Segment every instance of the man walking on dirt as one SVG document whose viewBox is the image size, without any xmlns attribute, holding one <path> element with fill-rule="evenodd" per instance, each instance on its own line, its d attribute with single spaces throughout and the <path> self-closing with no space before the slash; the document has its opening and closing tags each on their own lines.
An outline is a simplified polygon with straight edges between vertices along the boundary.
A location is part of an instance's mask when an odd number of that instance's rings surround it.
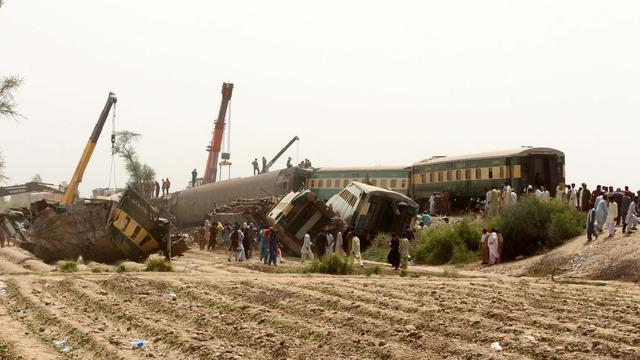
<svg viewBox="0 0 640 360">
<path fill-rule="evenodd" d="M 361 267 L 364 265 L 362 259 L 360 245 L 360 240 L 356 234 L 352 233 L 353 235 L 351 239 L 351 250 L 349 255 L 353 257 Z"/>
<path fill-rule="evenodd" d="M 304 237 L 304 241 L 301 250 L 301 264 L 304 264 L 307 259 L 313 260 L 314 256 L 311 248 L 313 244 L 311 242 L 310 236 L 307 232 Z"/>
<path fill-rule="evenodd" d="M 487 241 L 489 236 L 488 232 L 486 228 L 483 228 L 481 237 L 480 241 L 481 255 L 481 263 L 484 264 L 488 264 L 489 262 L 489 254 L 488 241 Z"/>
</svg>

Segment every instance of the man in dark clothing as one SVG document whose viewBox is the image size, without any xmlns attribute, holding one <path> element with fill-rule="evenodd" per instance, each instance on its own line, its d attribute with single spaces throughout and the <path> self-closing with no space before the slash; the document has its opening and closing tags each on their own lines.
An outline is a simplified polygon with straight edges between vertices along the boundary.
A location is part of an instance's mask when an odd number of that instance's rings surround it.
<svg viewBox="0 0 640 360">
<path fill-rule="evenodd" d="M 158 198 L 159 196 L 160 188 L 160 184 L 156 181 L 158 180 L 153 181 L 155 182 L 155 197 Z"/>
<path fill-rule="evenodd" d="M 258 161 L 256 157 L 252 163 L 253 169 L 253 174 L 254 176 L 261 173 L 260 172 Z"/>
<path fill-rule="evenodd" d="M 610 189 L 611 196 L 613 197 L 614 201 L 618 206 L 618 213 L 616 219 L 616 225 L 618 226 L 620 225 L 621 217 L 621 205 L 622 199 L 624 196 L 621 189 L 619 188 L 618 187 L 614 193 L 613 188 L 612 186 Z M 626 212 L 625 215 L 626 217 Z"/>
<path fill-rule="evenodd" d="M 327 238 L 326 233 L 322 232 L 318 233 L 316 237 L 314 242 L 319 259 L 320 258 L 324 256 L 326 252 L 327 242 Z"/>
<path fill-rule="evenodd" d="M 390 244 L 390 251 L 387 258 L 388 263 L 397 271 L 400 265 L 400 252 L 399 248 L 400 244 L 400 241 L 396 233 L 392 234 L 392 238 Z"/>
<path fill-rule="evenodd" d="M 262 169 L 261 173 L 266 173 L 267 171 L 267 161 L 265 157 L 263 155 L 262 160 Z"/>
<path fill-rule="evenodd" d="M 215 248 L 218 229 L 217 227 L 218 223 L 217 222 L 213 222 L 209 232 L 209 237 L 208 241 L 207 250 L 211 251 Z"/>
<path fill-rule="evenodd" d="M 291 168 L 292 166 L 292 158 L 290 157 L 289 156 L 286 164 L 287 168 Z"/>
<path fill-rule="evenodd" d="M 404 235 L 409 241 L 413 241 L 415 240 L 415 236 L 409 225 L 406 225 L 404 231 Z"/>
<path fill-rule="evenodd" d="M 191 174 L 192 176 L 192 187 L 195 187 L 197 176 L 197 170 L 195 169 L 194 168 Z"/>
<path fill-rule="evenodd" d="M 599 196 L 604 194 L 602 190 L 602 189 L 601 185 L 597 185 L 596 189 L 591 193 L 591 198 L 589 202 L 589 209 L 594 208 L 595 204 L 595 201 Z"/>
</svg>

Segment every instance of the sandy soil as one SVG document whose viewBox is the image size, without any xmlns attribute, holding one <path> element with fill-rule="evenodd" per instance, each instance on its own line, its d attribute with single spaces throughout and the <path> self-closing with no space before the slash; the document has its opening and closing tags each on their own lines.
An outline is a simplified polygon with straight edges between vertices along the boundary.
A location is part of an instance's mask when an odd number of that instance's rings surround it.
<svg viewBox="0 0 640 360">
<path fill-rule="evenodd" d="M 640 358 L 640 288 L 632 283 L 608 282 L 603 286 L 561 284 L 545 279 L 522 278 L 471 271 L 444 274 L 431 268 L 416 268 L 411 276 L 335 276 L 264 273 L 255 260 L 245 264 L 229 263 L 222 252 L 191 251 L 173 263 L 177 271 L 172 273 L 114 272 L 114 266 L 87 264 L 80 272 L 69 274 L 55 272 L 18 248 L 0 249 L 0 359 L 139 359 L 143 358 L 198 359 L 502 359 L 550 358 L 569 359 Z M 68 341 L 69 353 L 64 354 L 51 343 L 63 339 Z M 145 340 L 144 348 L 132 350 L 131 341 Z M 498 341 L 504 350 L 499 352 L 492 349 L 490 343 Z M 284 265 L 290 268 L 300 266 L 290 258 Z M 124 264 L 130 270 L 135 264 Z"/>
</svg>

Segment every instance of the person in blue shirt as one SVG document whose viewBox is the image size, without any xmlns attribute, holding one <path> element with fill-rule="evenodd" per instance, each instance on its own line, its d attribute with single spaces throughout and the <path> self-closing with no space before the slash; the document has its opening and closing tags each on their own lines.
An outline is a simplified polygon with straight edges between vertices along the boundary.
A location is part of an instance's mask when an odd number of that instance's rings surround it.
<svg viewBox="0 0 640 360">
<path fill-rule="evenodd" d="M 431 226 L 432 222 L 431 218 L 427 211 L 425 210 L 422 215 L 421 219 L 422 223 L 422 226 L 425 227 L 429 228 Z"/>
</svg>

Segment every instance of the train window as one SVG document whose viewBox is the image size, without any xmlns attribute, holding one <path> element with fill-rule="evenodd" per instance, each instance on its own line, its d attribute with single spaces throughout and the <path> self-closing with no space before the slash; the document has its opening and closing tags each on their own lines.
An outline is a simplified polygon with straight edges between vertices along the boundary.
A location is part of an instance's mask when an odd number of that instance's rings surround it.
<svg viewBox="0 0 640 360">
<path fill-rule="evenodd" d="M 488 174 L 488 178 L 490 179 L 493 179 L 493 167 L 489 167 L 488 172 L 489 170 Z"/>
<path fill-rule="evenodd" d="M 123 226 L 121 230 L 124 232 L 125 232 L 128 226 L 131 221 L 131 218 L 127 216 L 126 215 Z"/>
<path fill-rule="evenodd" d="M 438 172 L 438 182 L 443 182 L 443 172 L 439 171 L 441 172 Z"/>
<path fill-rule="evenodd" d="M 447 171 L 447 181 L 451 181 L 452 174 L 451 171 Z"/>
<path fill-rule="evenodd" d="M 310 185 L 311 188 L 314 188 L 315 186 L 315 180 L 312 179 Z"/>
<path fill-rule="evenodd" d="M 331 188 L 332 186 L 331 187 L 332 183 L 332 180 L 330 179 L 328 179 L 326 185 L 327 188 Z"/>
<path fill-rule="evenodd" d="M 344 179 L 343 182 L 343 187 L 347 187 L 349 183 L 349 179 Z"/>
<path fill-rule="evenodd" d="M 316 187 L 320 188 L 324 187 L 324 181 L 323 179 L 319 179 L 318 182 L 318 186 Z"/>
<path fill-rule="evenodd" d="M 434 176 L 433 172 L 430 172 L 429 175 L 429 182 L 432 183 L 434 182 Z"/>
<path fill-rule="evenodd" d="M 407 181 L 404 179 L 402 179 L 401 184 L 401 188 L 403 189 L 407 188 Z"/>
<path fill-rule="evenodd" d="M 130 239 L 135 240 L 136 238 L 139 234 L 141 230 L 141 227 L 138 225 L 136 225 L 136 226 L 130 238 Z"/>
<path fill-rule="evenodd" d="M 476 171 L 476 179 L 482 179 L 482 173 L 481 168 L 477 168 Z"/>
<path fill-rule="evenodd" d="M 421 174 L 421 183 L 424 183 L 422 184 L 426 183 L 427 177 L 425 173 Z"/>
<path fill-rule="evenodd" d="M 386 187 L 387 185 L 387 179 L 381 179 L 381 185 L 379 186 L 383 187 Z"/>
<path fill-rule="evenodd" d="M 391 179 L 390 183 L 390 187 L 393 189 L 396 189 L 397 187 L 397 180 L 395 179 Z"/>
<path fill-rule="evenodd" d="M 456 180 L 461 180 L 461 170 L 456 170 Z"/>
<path fill-rule="evenodd" d="M 465 179 L 467 180 L 471 180 L 471 169 L 466 169 L 465 172 Z"/>
<path fill-rule="evenodd" d="M 505 169 L 502 165 L 500 168 L 500 178 L 505 178 L 504 174 L 505 170 L 504 172 Z"/>
</svg>

